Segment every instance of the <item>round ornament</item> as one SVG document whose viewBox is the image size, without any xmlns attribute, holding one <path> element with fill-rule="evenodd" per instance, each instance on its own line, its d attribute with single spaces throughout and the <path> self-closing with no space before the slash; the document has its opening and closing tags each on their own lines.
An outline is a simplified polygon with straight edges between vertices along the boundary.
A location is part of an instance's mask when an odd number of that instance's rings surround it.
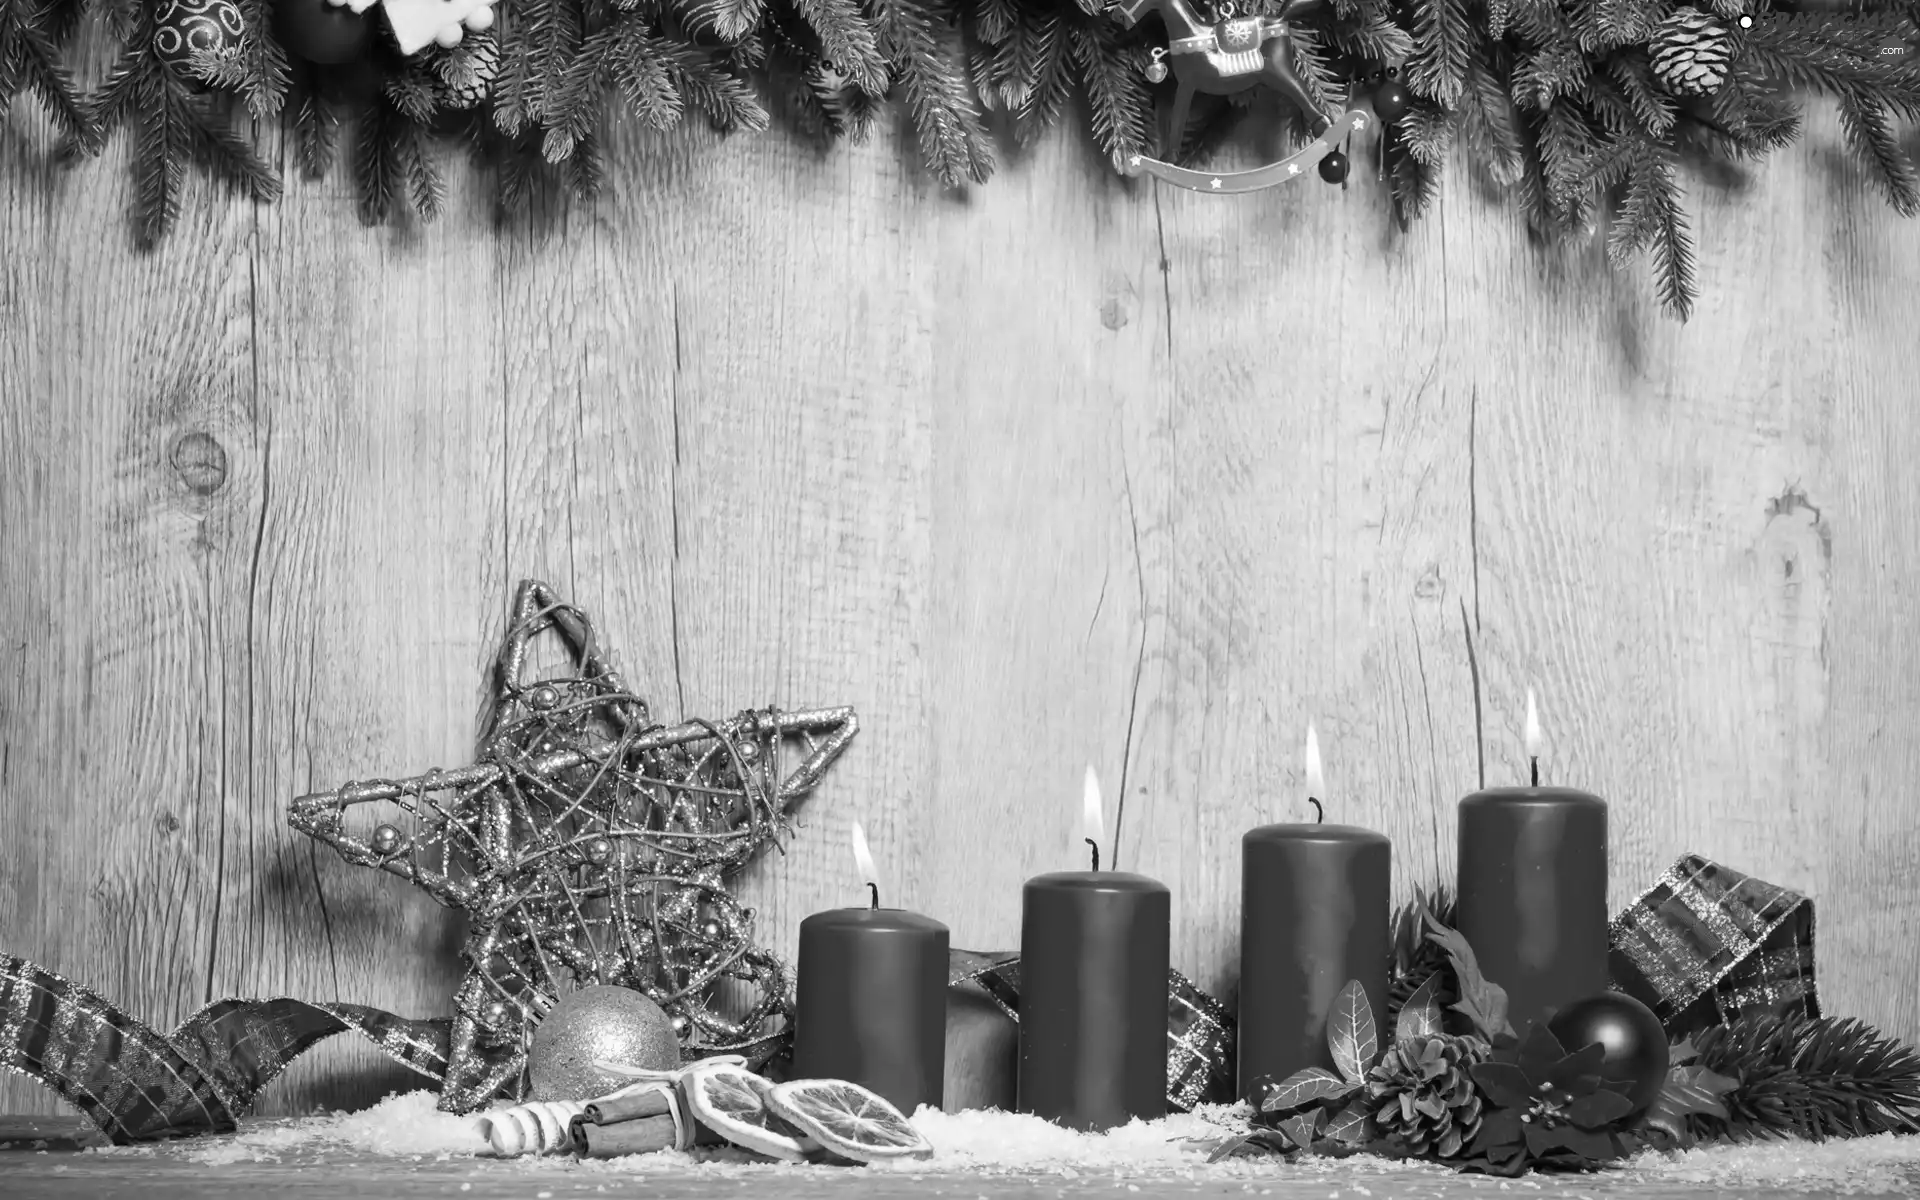
<svg viewBox="0 0 1920 1200">
<path fill-rule="evenodd" d="M 368 15 L 328 0 L 275 0 L 273 8 L 273 26 L 276 39 L 291 54 L 314 64 L 335 65 L 350 62 L 363 57 L 372 43 L 374 27 Z"/>
<path fill-rule="evenodd" d="M 1144 70 L 1144 75 L 1149 83 L 1158 84 L 1165 81 L 1169 73 L 1169 69 L 1164 60 L 1167 53 L 1164 49 L 1156 47 L 1152 50 L 1151 60 Z"/>
<path fill-rule="evenodd" d="M 1393 121 L 1404 115 L 1411 105 L 1411 98 L 1406 88 L 1396 80 L 1389 79 L 1376 90 L 1373 97 L 1373 107 L 1376 114 L 1382 121 Z"/>
<path fill-rule="evenodd" d="M 1606 992 L 1569 1004 L 1549 1020 L 1549 1029 L 1570 1055 L 1596 1042 L 1606 1050 L 1600 1071 L 1608 1082 L 1631 1084 L 1627 1096 L 1634 1106 L 1634 1115 L 1646 1111 L 1658 1097 L 1666 1079 L 1671 1054 L 1666 1033 L 1657 1016 L 1643 1003 L 1622 993 Z"/>
<path fill-rule="evenodd" d="M 375 852 L 385 857 L 394 855 L 406 847 L 407 838 L 395 825 L 384 823 L 376 827 L 371 838 L 371 844 Z"/>
<path fill-rule="evenodd" d="M 160 0 L 154 14 L 153 49 L 162 61 L 175 68 L 186 68 L 197 53 L 225 56 L 238 52 L 245 32 L 245 20 L 235 0 Z"/>
<path fill-rule="evenodd" d="M 1732 58 L 1732 32 L 1715 17 L 1694 7 L 1680 7 L 1658 26 L 1649 42 L 1650 61 L 1653 72 L 1668 91 L 1681 96 L 1705 96 L 1718 91 L 1728 80 Z"/>
<path fill-rule="evenodd" d="M 600 1097 L 631 1083 L 631 1079 L 600 1070 L 593 1064 L 603 1061 L 656 1070 L 671 1070 L 680 1067 L 680 1042 L 672 1021 L 656 1003 L 632 989 L 610 986 L 592 986 L 562 997 L 535 1029 L 529 1050 L 529 1068 L 533 1099 L 540 1101 L 586 1100 Z"/>
<path fill-rule="evenodd" d="M 1349 170 L 1349 161 L 1345 153 L 1337 149 L 1329 152 L 1318 164 L 1318 170 L 1322 179 L 1331 184 L 1339 184 L 1346 180 Z"/>
</svg>

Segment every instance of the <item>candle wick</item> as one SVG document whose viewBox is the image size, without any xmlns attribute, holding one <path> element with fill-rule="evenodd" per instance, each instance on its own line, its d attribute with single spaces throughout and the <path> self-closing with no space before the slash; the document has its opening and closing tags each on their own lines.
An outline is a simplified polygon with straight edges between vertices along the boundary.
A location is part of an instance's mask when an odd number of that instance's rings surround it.
<svg viewBox="0 0 1920 1200">
<path fill-rule="evenodd" d="M 877 883 L 870 881 L 866 884 L 870 891 L 871 899 L 870 908 L 877 911 L 880 906 L 879 901 Z"/>
<path fill-rule="evenodd" d="M 1100 870 L 1099 859 L 1099 845 L 1094 839 L 1090 838 L 1083 839 L 1091 847 L 1092 871 L 1097 872 Z"/>
<path fill-rule="evenodd" d="M 1320 801 L 1316 797 L 1308 796 L 1308 802 L 1315 808 L 1316 814 L 1316 824 L 1324 823 L 1324 811 Z"/>
<path fill-rule="evenodd" d="M 1540 786 L 1539 761 L 1537 756 L 1532 756 L 1530 760 L 1531 764 L 1531 785 L 1536 788 Z"/>
</svg>

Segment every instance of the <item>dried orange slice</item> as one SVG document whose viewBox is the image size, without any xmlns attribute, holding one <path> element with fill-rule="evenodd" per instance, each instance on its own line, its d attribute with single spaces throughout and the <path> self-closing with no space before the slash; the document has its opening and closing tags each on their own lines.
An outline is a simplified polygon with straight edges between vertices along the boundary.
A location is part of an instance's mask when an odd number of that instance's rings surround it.
<svg viewBox="0 0 1920 1200">
<path fill-rule="evenodd" d="M 820 1146 L 771 1110 L 766 1100 L 773 1085 L 756 1074 L 734 1064 L 711 1064 L 703 1062 L 685 1070 L 679 1083 L 689 1108 L 697 1119 L 733 1145 L 778 1159 L 801 1161 Z"/>
<path fill-rule="evenodd" d="M 897 1108 L 877 1094 L 854 1083 L 836 1080 L 797 1080 L 771 1087 L 764 1100 L 770 1109 L 831 1152 L 854 1161 L 871 1162 L 879 1159 L 930 1155 L 934 1149 Z"/>
</svg>

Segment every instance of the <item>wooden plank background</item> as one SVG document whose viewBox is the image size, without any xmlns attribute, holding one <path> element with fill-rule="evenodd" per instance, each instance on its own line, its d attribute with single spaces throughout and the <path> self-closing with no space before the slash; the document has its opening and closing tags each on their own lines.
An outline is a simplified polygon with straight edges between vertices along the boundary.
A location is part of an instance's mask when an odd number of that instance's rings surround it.
<svg viewBox="0 0 1920 1200">
<path fill-rule="evenodd" d="M 343 182 L 298 185 L 274 208 L 226 202 L 196 179 L 177 235 L 152 256 L 129 250 L 122 171 L 48 167 L 44 132 L 21 108 L 0 142 L 0 946 L 96 987 L 164 1028 L 212 997 L 281 993 L 441 1014 L 455 978 L 456 923 L 395 879 L 348 867 L 287 830 L 286 800 L 349 779 L 466 762 L 487 663 L 517 578 L 544 576 L 593 612 L 658 713 L 724 714 L 767 702 L 856 704 L 863 732 L 807 810 L 799 838 L 746 881 L 770 938 L 788 951 L 805 913 L 858 899 L 847 826 L 865 820 L 893 898 L 949 922 L 958 946 L 1012 945 L 1023 878 L 1075 863 L 1079 774 L 1091 760 L 1123 803 L 1117 860 L 1174 888 L 1176 964 L 1215 989 L 1232 987 L 1241 832 L 1300 812 L 1299 742 L 1309 716 L 1323 732 L 1333 815 L 1392 835 L 1399 891 L 1449 875 L 1456 799 L 1480 783 L 1518 779 L 1524 688 L 1540 690 L 1548 776 L 1610 797 L 1616 907 L 1688 848 L 1817 896 L 1828 1006 L 1920 1036 L 1920 842 L 1911 784 L 1920 767 L 1920 349 L 1920 226 L 1892 218 L 1845 163 L 1831 114 L 1814 119 L 1808 144 L 1748 184 L 1695 182 L 1704 302 L 1684 329 L 1657 316 L 1641 281 L 1531 252 L 1515 220 L 1456 179 L 1432 220 L 1396 236 L 1372 180 L 1226 200 L 1121 184 L 1081 145 L 1061 139 L 963 201 L 937 193 L 891 140 L 822 157 L 780 138 L 622 144 L 606 197 L 537 231 L 495 232 L 474 186 L 431 229 L 361 230 Z M 268 1094 L 270 1112 L 366 1102 L 412 1078 L 345 1042 L 312 1055 Z M 48 1111 L 46 1094 L 21 1079 L 0 1083 L 0 1111 Z"/>
</svg>

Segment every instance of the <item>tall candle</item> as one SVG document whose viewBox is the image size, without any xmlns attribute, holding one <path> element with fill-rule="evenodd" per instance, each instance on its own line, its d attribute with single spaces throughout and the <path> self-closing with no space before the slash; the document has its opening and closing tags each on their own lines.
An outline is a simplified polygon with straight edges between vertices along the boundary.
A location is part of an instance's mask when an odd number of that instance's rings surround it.
<svg viewBox="0 0 1920 1200">
<path fill-rule="evenodd" d="M 1097 779 L 1089 768 L 1085 786 L 1086 836 L 1092 847 L 1092 870 L 1041 875 L 1028 881 L 1023 892 L 1017 1108 L 1076 1130 L 1106 1130 L 1136 1118 L 1151 1119 L 1166 1115 L 1170 893 L 1163 884 L 1142 875 L 1098 869 L 1103 825 Z"/>
<path fill-rule="evenodd" d="M 876 874 L 862 829 L 856 822 L 853 833 L 856 862 L 871 893 L 868 906 L 819 912 L 805 919 L 800 927 L 794 1038 L 795 1077 L 839 1079 L 866 1086 L 909 1115 L 922 1105 L 942 1105 L 950 935 L 946 925 L 916 913 L 880 907 Z"/>
<path fill-rule="evenodd" d="M 1487 789 L 1464 798 L 1459 804 L 1458 929 L 1473 949 L 1484 976 L 1507 990 L 1511 1024 L 1519 1034 L 1569 1004 L 1608 989 L 1607 803 L 1585 791 L 1539 786 L 1538 761 L 1540 730 L 1533 695 L 1529 690 L 1526 734 L 1533 786 Z"/>
<path fill-rule="evenodd" d="M 1359 980 L 1376 1015 L 1386 1011 L 1390 946 L 1391 842 L 1377 831 L 1322 823 L 1311 824 L 1275 824 L 1253 829 L 1243 836 L 1243 896 L 1238 1036 L 1238 1095 L 1249 1099 L 1262 1077 L 1277 1082 L 1306 1067 L 1334 1068 L 1325 1032 L 1333 1003 L 1348 981 Z M 1317 737 L 1309 725 L 1306 761 L 1309 801 L 1321 817 L 1322 776 Z"/>
</svg>

